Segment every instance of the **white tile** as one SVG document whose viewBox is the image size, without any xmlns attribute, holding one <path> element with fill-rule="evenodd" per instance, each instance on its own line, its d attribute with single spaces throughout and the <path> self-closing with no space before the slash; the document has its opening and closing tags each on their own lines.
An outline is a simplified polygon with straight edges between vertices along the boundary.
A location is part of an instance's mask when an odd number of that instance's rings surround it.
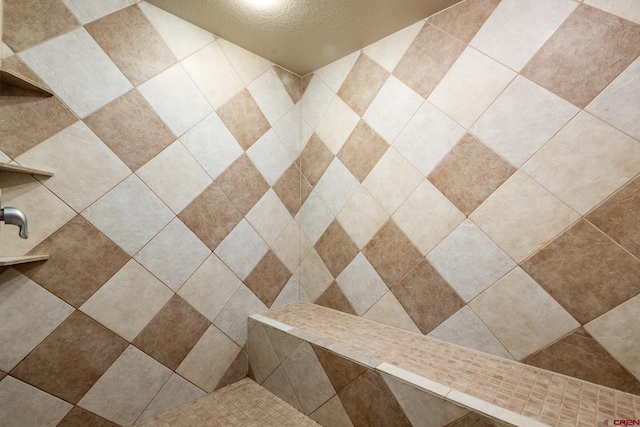
<svg viewBox="0 0 640 427">
<path fill-rule="evenodd" d="M 429 97 L 429 101 L 464 127 L 469 128 L 485 111 L 515 77 L 516 73 L 474 49 L 467 47 L 453 65 Z"/>
<path fill-rule="evenodd" d="M 281 141 L 293 159 L 297 159 L 300 155 L 306 144 L 313 134 L 313 130 L 301 117 L 301 103 L 298 103 L 281 118 L 273 127 L 273 129 L 279 137 Z"/>
<path fill-rule="evenodd" d="M 157 416 L 172 409 L 184 404 L 189 403 L 207 394 L 201 389 L 195 386 L 180 376 L 174 373 L 165 384 L 142 414 L 137 421 L 138 423 Z"/>
<path fill-rule="evenodd" d="M 523 77 L 519 75 L 471 128 L 471 132 L 476 135 L 491 148 L 514 165 L 520 167 L 555 134 L 578 113 L 579 109 L 561 98 Z"/>
<path fill-rule="evenodd" d="M 80 307 L 81 311 L 98 321 L 127 340 L 132 341 L 162 308 L 174 293 L 135 261 L 131 260 Z"/>
<path fill-rule="evenodd" d="M 180 136 L 191 128 L 213 111 L 211 107 L 196 85 L 185 71 L 180 64 L 176 64 L 139 86 L 139 91 L 173 132 L 176 136 Z"/>
<path fill-rule="evenodd" d="M 318 125 L 316 129 L 317 134 L 331 151 L 335 155 L 338 153 L 358 123 L 360 118 L 342 99 L 336 96 L 332 101 Z"/>
<path fill-rule="evenodd" d="M 392 72 L 400 61 L 417 35 L 426 23 L 422 20 L 386 37 L 364 48 L 363 52 L 387 70 L 387 71 Z"/>
<path fill-rule="evenodd" d="M 131 84 L 117 67 L 83 27 L 55 38 L 23 52 L 19 54 L 22 60 L 43 79 L 46 84 L 81 118 L 86 116 L 133 88 Z"/>
<path fill-rule="evenodd" d="M 513 357 L 496 338 L 469 307 L 465 306 L 460 310 L 428 334 L 427 336 L 448 342 L 508 359 L 513 359 Z"/>
<path fill-rule="evenodd" d="M 496 8 L 469 44 L 515 70 L 520 71 L 533 56 L 551 36 L 578 5 L 574 0 L 504 0 Z"/>
<path fill-rule="evenodd" d="M 471 300 L 484 290 L 496 282 L 517 265 L 474 224 L 468 218 L 459 226 L 426 257 L 442 276 L 460 295 L 467 302 Z"/>
<path fill-rule="evenodd" d="M 640 120 L 638 120 L 638 111 L 640 111 L 640 58 L 638 58 L 624 71 L 606 88 L 586 107 L 586 110 L 598 117 L 630 135 L 640 140 Z M 638 21 L 640 21 L 640 7 L 638 7 Z"/>
<path fill-rule="evenodd" d="M 338 158 L 334 158 L 321 178 L 316 185 L 315 191 L 321 198 L 329 209 L 334 215 L 339 213 L 354 193 L 359 187 L 359 182 L 344 165 Z"/>
<path fill-rule="evenodd" d="M 245 85 L 249 84 L 269 69 L 272 65 L 269 61 L 242 48 L 224 39 L 219 39 L 218 41 L 222 49 L 230 61 Z"/>
<path fill-rule="evenodd" d="M 228 267 L 215 255 L 211 254 L 202 264 L 179 290 L 178 294 L 208 319 L 212 322 L 217 316 L 242 283 Z"/>
<path fill-rule="evenodd" d="M 273 190 L 269 189 L 265 194 L 247 214 L 246 219 L 253 227 L 269 246 L 271 246 L 293 219 L 287 208 L 284 205 Z"/>
<path fill-rule="evenodd" d="M 169 208 L 134 175 L 132 175 L 83 212 L 83 216 L 97 228 L 131 255 L 136 253 L 173 219 L 174 215 Z"/>
<path fill-rule="evenodd" d="M 267 251 L 268 247 L 264 241 L 244 218 L 227 236 L 216 249 L 215 253 L 240 279 L 244 280 L 258 263 Z"/>
<path fill-rule="evenodd" d="M 357 51 L 314 71 L 314 75 L 321 79 L 333 92 L 337 93 L 360 55 L 360 51 Z"/>
<path fill-rule="evenodd" d="M 388 288 L 384 282 L 361 252 L 351 262 L 336 279 L 336 282 L 359 316 L 363 314 L 387 292 Z"/>
<path fill-rule="evenodd" d="M 266 311 L 267 307 L 243 284 L 242 284 L 213 322 L 215 326 L 221 330 L 241 347 L 244 347 L 247 339 L 247 320 L 249 316 Z"/>
<path fill-rule="evenodd" d="M 382 376 L 386 381 L 389 375 L 396 379 L 398 379 L 427 391 L 437 396 L 446 396 L 451 390 L 451 388 L 439 383 L 435 382 L 393 365 L 386 362 L 384 362 L 376 367 L 376 369 L 387 374 Z"/>
<path fill-rule="evenodd" d="M 411 118 L 422 104 L 424 100 L 423 98 L 391 74 L 363 116 L 364 120 L 381 136 L 391 145 L 395 139 Z"/>
<path fill-rule="evenodd" d="M 383 296 L 364 313 L 362 317 L 381 323 L 401 329 L 416 333 L 421 334 L 420 330 L 416 325 L 396 298 L 392 292 L 386 292 Z"/>
<path fill-rule="evenodd" d="M 207 31 L 157 7 L 150 4 L 143 0 L 137 4 L 164 40 L 176 57 L 180 60 L 184 58 L 215 40 L 214 35 Z"/>
<path fill-rule="evenodd" d="M 305 255 L 312 246 L 311 243 L 302 231 L 297 221 L 292 220 L 280 234 L 271 246 L 271 248 L 278 257 L 290 271 L 295 271 L 299 265 L 301 257 Z"/>
<path fill-rule="evenodd" d="M 262 112 L 272 126 L 286 113 L 291 109 L 294 105 L 290 97 L 280 79 L 273 68 L 271 68 L 263 74 L 247 87 Z"/>
<path fill-rule="evenodd" d="M 314 245 L 326 230 L 333 220 L 334 216 L 322 200 L 318 194 L 314 191 L 310 195 L 302 206 L 295 218 L 311 243 Z"/>
<path fill-rule="evenodd" d="M 388 214 L 392 215 L 423 180 L 424 178 L 417 170 L 394 149 L 390 147 L 369 174 L 363 182 L 363 185 Z"/>
<path fill-rule="evenodd" d="M 299 280 L 296 276 L 292 276 L 287 283 L 271 306 L 270 308 L 273 309 L 282 306 L 300 301 L 300 285 Z"/>
<path fill-rule="evenodd" d="M 247 150 L 247 154 L 268 183 L 273 186 L 282 175 L 289 167 L 295 159 L 291 157 L 289 153 L 280 140 L 278 136 L 273 129 L 270 129 Z"/>
<path fill-rule="evenodd" d="M 63 0 L 63 2 L 78 19 L 83 24 L 87 23 L 114 12 L 130 5 L 135 4 L 135 0 L 105 0 L 97 2 L 90 0 Z"/>
<path fill-rule="evenodd" d="M 384 210 L 373 198 L 364 187 L 359 186 L 336 218 L 340 224 L 354 242 L 359 249 L 362 249 L 388 220 L 389 216 Z"/>
<path fill-rule="evenodd" d="M 55 296 L 12 268 L 5 267 L 0 275 L 0 340 L 3 344 L 0 348 L 0 371 L 9 372 L 74 311 L 73 307 Z"/>
<path fill-rule="evenodd" d="M 587 113 L 581 112 L 554 137 L 523 166 L 522 170 L 582 215 L 586 213 L 640 172 L 640 144 L 617 130 Z"/>
<path fill-rule="evenodd" d="M 159 279 L 173 290 L 177 291 L 211 253 L 205 244 L 197 238 L 195 234 L 178 219 L 174 218 L 172 222 L 159 233 L 139 252 L 135 255 L 135 259 Z"/>
<path fill-rule="evenodd" d="M 301 99 L 302 117 L 305 122 L 313 129 L 315 129 L 329 106 L 331 102 L 336 95 L 327 85 L 323 83 L 319 77 L 313 76 Z"/>
<path fill-rule="evenodd" d="M 205 190 L 213 181 L 202 168 L 180 141 L 176 141 L 135 172 L 137 176 L 176 214 L 180 212 Z"/>
<path fill-rule="evenodd" d="M 427 179 L 422 182 L 392 216 L 397 225 L 404 231 L 407 236 L 424 256 L 436 246 L 465 219 L 465 215 L 434 186 Z"/>
<path fill-rule="evenodd" d="M 0 405 L 0 424 L 4 427 L 23 427 L 27 426 L 50 427 L 55 427 L 66 415 L 74 406 L 43 391 L 7 375 L 0 383 L 0 396 L 2 396 L 2 405 Z"/>
<path fill-rule="evenodd" d="M 614 14 L 636 23 L 640 24 L 640 4 L 634 0 L 618 0 L 614 1 L 608 0 L 584 0 L 584 4 L 590 5 Z"/>
<path fill-rule="evenodd" d="M 171 375 L 171 370 L 136 348 L 130 345 L 78 403 L 79 406 L 120 425 L 129 426 L 134 423 L 164 385 Z"/>
<path fill-rule="evenodd" d="M 413 117 L 394 142 L 393 145 L 405 158 L 411 162 L 422 175 L 427 176 L 463 136 L 466 130 L 439 110 L 429 102 L 425 102 Z"/>
<path fill-rule="evenodd" d="M 302 290 L 306 295 L 310 301 L 316 301 L 326 290 L 330 286 L 334 279 L 315 249 L 312 249 L 303 259 L 300 264 L 300 283 Z"/>
<path fill-rule="evenodd" d="M 244 152 L 242 148 L 221 120 L 218 115 L 214 112 L 181 137 L 180 140 L 211 178 L 215 179 Z"/>
</svg>

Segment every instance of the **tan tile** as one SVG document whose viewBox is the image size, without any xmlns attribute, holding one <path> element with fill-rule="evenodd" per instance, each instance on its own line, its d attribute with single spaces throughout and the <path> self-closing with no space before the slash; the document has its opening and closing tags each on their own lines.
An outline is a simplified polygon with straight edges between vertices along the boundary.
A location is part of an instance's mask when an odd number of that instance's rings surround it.
<svg viewBox="0 0 640 427">
<path fill-rule="evenodd" d="M 226 170 L 214 181 L 233 203 L 242 215 L 246 215 L 268 190 L 269 186 L 255 166 L 246 155 L 242 155 Z"/>
<path fill-rule="evenodd" d="M 32 352 L 17 366 L 11 371 L 11 375 L 67 401 L 76 404 L 126 348 L 128 343 L 81 312 L 77 311 L 68 318 Z"/>
<path fill-rule="evenodd" d="M 404 28 L 364 48 L 363 52 L 387 70 L 391 73 L 400 61 L 415 38 L 425 24 L 425 20 L 420 20 L 414 24 Z"/>
<path fill-rule="evenodd" d="M 390 289 L 423 334 L 428 333 L 455 313 L 464 306 L 464 302 L 438 273 L 429 262 L 425 259 L 396 285 Z"/>
<path fill-rule="evenodd" d="M 388 147 L 387 142 L 382 138 L 362 120 L 361 120 L 351 134 L 339 152 L 337 156 L 350 171 L 361 183 L 377 163 L 384 154 Z"/>
<path fill-rule="evenodd" d="M 272 327 L 265 327 L 266 332 L 279 360 L 282 362 L 302 343 L 302 340 L 288 333 Z"/>
<path fill-rule="evenodd" d="M 173 142 L 176 138 L 171 131 L 164 123 L 137 90 L 132 90 L 85 118 L 84 121 L 88 126 L 131 170 L 135 171 L 150 160 Z M 137 141 L 133 145 L 131 141 Z"/>
<path fill-rule="evenodd" d="M 473 413 L 451 424 L 447 427 L 496 427 L 496 425 L 492 419 L 488 417 L 482 415 L 474 411 Z"/>
<path fill-rule="evenodd" d="M 501 0 L 468 0 L 457 4 L 429 18 L 427 22 L 437 27 L 443 31 L 457 38 L 465 43 L 469 43 L 473 37 L 482 26 L 498 5 Z"/>
<path fill-rule="evenodd" d="M 302 152 L 300 158 L 300 168 L 304 176 L 312 186 L 316 185 L 326 170 L 333 159 L 334 156 L 318 135 L 314 133 Z"/>
<path fill-rule="evenodd" d="M 7 44 L 14 52 L 22 51 L 41 43 L 54 37 L 77 28 L 80 24 L 64 4 L 62 0 L 49 0 L 45 1 L 31 0 L 26 1 L 18 0 L 7 0 L 4 4 L 3 42 Z"/>
<path fill-rule="evenodd" d="M 300 168 L 294 162 L 280 178 L 273 187 L 273 189 L 292 216 L 295 216 L 306 199 L 310 195 L 312 188 L 308 181 L 303 177 Z"/>
<path fill-rule="evenodd" d="M 97 427 L 117 427 L 117 425 L 91 412 L 81 408 L 78 406 L 74 406 L 72 410 L 64 417 L 56 427 L 82 427 L 90 425 Z"/>
<path fill-rule="evenodd" d="M 245 85 L 249 84 L 269 69 L 272 65 L 269 61 L 230 42 L 222 38 L 218 38 L 218 42 L 231 63 Z"/>
<path fill-rule="evenodd" d="M 311 418 L 323 426 L 344 427 L 354 427 L 340 400 L 336 395 L 322 406 L 310 415 Z"/>
<path fill-rule="evenodd" d="M 358 253 L 358 249 L 348 235 L 335 219 L 315 245 L 316 250 L 333 276 L 337 277 Z"/>
<path fill-rule="evenodd" d="M 428 97 L 460 55 L 464 49 L 464 44 L 434 26 L 427 23 L 417 36 L 393 72 L 393 74 L 424 98 Z"/>
<path fill-rule="evenodd" d="M 280 364 L 280 362 L 262 324 L 259 323 L 249 330 L 247 344 L 248 348 L 249 364 L 249 368 L 255 380 L 258 384 L 262 384 Z"/>
<path fill-rule="evenodd" d="M 246 350 L 241 349 L 235 358 L 231 363 L 219 381 L 215 388 L 216 390 L 235 383 L 242 380 L 248 376 L 248 355 Z"/>
<path fill-rule="evenodd" d="M 135 87 L 177 62 L 176 58 L 155 29 L 137 6 L 133 5 L 127 8 L 111 14 L 90 23 L 85 26 L 87 30 L 131 82 Z"/>
<path fill-rule="evenodd" d="M 422 260 L 422 256 L 391 218 L 379 231 L 362 251 L 362 252 L 384 281 L 389 287 L 393 286 L 407 273 L 417 265 Z"/>
<path fill-rule="evenodd" d="M 357 313 L 338 285 L 334 282 L 313 302 L 316 304 L 346 313 L 356 315 Z"/>
<path fill-rule="evenodd" d="M 268 307 L 272 307 L 271 306 L 287 283 L 292 274 L 272 250 L 269 250 L 263 258 L 258 263 L 244 281 L 245 285 Z"/>
<path fill-rule="evenodd" d="M 263 114 L 248 90 L 245 89 L 222 106 L 217 111 L 219 116 L 244 150 L 249 149 L 270 127 L 269 123 Z"/>
<path fill-rule="evenodd" d="M 350 384 L 367 370 L 367 368 L 348 359 L 342 356 L 317 346 L 313 345 L 312 348 L 319 361 L 337 393 L 341 391 Z"/>
<path fill-rule="evenodd" d="M 502 159 L 478 139 L 470 134 L 466 134 L 459 142 L 428 176 L 429 180 L 450 200 L 465 214 L 469 215 L 474 210 L 515 172 L 515 168 Z"/>
<path fill-rule="evenodd" d="M 304 291 L 310 300 L 314 301 L 321 296 L 334 280 L 332 275 L 316 251 L 313 248 L 302 260 L 300 264 L 300 283 Z"/>
<path fill-rule="evenodd" d="M 640 25 L 630 22 L 587 5 L 580 5 L 567 19 L 525 67 L 522 71 L 523 75 L 581 108 L 585 107 L 593 99 L 621 72 L 640 55 Z M 597 79 L 588 77 L 598 75 Z"/>
<path fill-rule="evenodd" d="M 340 224 L 351 238 L 359 249 L 363 248 L 385 223 L 388 220 L 389 216 L 384 210 L 363 187 L 359 187 L 339 213 L 336 218 Z"/>
<path fill-rule="evenodd" d="M 637 177 L 607 200 L 588 215 L 587 219 L 624 247 L 630 252 L 638 258 L 640 258 L 640 219 L 637 214 L 640 210 L 640 177 Z"/>
<path fill-rule="evenodd" d="M 193 401 L 205 395 L 206 393 L 180 376 L 174 373 L 165 384 L 137 421 L 140 422 L 157 416 L 177 407 Z"/>
<path fill-rule="evenodd" d="M 0 392 L 4 397 L 3 404 L 0 408 L 0 422 L 3 426 L 10 427 L 21 427 L 31 425 L 37 425 L 56 426 L 61 419 L 72 409 L 72 405 L 7 375 L 0 383 Z"/>
<path fill-rule="evenodd" d="M 355 63 L 347 77 L 337 93 L 340 98 L 345 101 L 347 105 L 361 117 L 369 106 L 385 82 L 390 72 L 388 72 L 365 54 L 361 54 Z"/>
<path fill-rule="evenodd" d="M 629 254 L 586 220 L 581 220 L 576 224 L 522 264 L 523 269 L 583 325 L 640 292 L 640 261 Z M 605 276 L 607 286 L 602 285 Z"/>
<path fill-rule="evenodd" d="M 302 231 L 296 220 L 290 222 L 273 244 L 272 243 L 271 248 L 290 271 L 295 272 L 298 268 L 300 263 L 300 259 L 307 254 L 312 245 Z"/>
</svg>

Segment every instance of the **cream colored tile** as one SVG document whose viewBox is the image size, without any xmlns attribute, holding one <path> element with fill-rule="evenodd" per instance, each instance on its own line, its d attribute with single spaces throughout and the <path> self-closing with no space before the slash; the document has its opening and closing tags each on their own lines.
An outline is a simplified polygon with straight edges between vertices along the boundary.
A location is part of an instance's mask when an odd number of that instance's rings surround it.
<svg viewBox="0 0 640 427">
<path fill-rule="evenodd" d="M 273 303 L 270 308 L 272 309 L 297 302 L 301 300 L 300 291 L 300 285 L 298 277 L 294 273 L 289 280 Z"/>
<path fill-rule="evenodd" d="M 139 169 L 136 174 L 175 214 L 179 213 L 213 182 L 211 178 L 202 168 L 180 141 L 176 141 Z"/>
<path fill-rule="evenodd" d="M 321 79 L 334 93 L 337 93 L 357 60 L 361 53 L 359 50 L 355 52 L 329 64 L 315 71 L 314 70 L 314 75 Z"/>
<path fill-rule="evenodd" d="M 79 309 L 127 340 L 132 341 L 161 309 L 174 293 L 135 261 L 131 260 L 90 298 Z"/>
<path fill-rule="evenodd" d="M 337 284 L 356 311 L 359 316 L 361 316 L 388 291 L 387 286 L 362 253 L 358 253 L 351 263 L 344 269 L 336 279 Z"/>
<path fill-rule="evenodd" d="M 63 2 L 82 24 L 85 24 L 99 18 L 107 15 L 130 5 L 135 4 L 135 0 L 109 0 L 97 2 L 84 0 L 63 0 Z"/>
<path fill-rule="evenodd" d="M 640 24 L 640 4 L 634 0 L 617 0 L 613 1 L 609 0 L 584 0 L 584 3 L 601 9 L 636 23 Z"/>
<path fill-rule="evenodd" d="M 157 416 L 172 409 L 184 404 L 189 403 L 205 395 L 206 393 L 178 375 L 174 373 L 165 384 L 142 414 L 137 421 L 138 423 Z"/>
<path fill-rule="evenodd" d="M 280 366 L 272 373 L 262 385 L 266 389 L 270 391 L 290 405 L 300 411 L 302 410 L 299 403 L 282 367 Z"/>
<path fill-rule="evenodd" d="M 640 172 L 640 144 L 632 139 L 587 113 L 581 112 L 524 165 L 522 170 L 578 212 L 583 215 Z"/>
<path fill-rule="evenodd" d="M 427 176 L 463 136 L 466 132 L 463 128 L 444 114 L 429 102 L 425 102 L 416 113 L 394 142 L 393 145 L 422 175 Z"/>
<path fill-rule="evenodd" d="M 220 39 L 217 41 L 245 85 L 252 83 L 257 78 L 268 70 L 272 65 L 269 61 L 242 48 L 224 39 Z"/>
<path fill-rule="evenodd" d="M 319 77 L 313 76 L 301 99 L 302 119 L 313 129 L 315 129 L 322 118 L 333 99 L 336 95 Z"/>
<path fill-rule="evenodd" d="M 247 339 L 247 320 L 249 316 L 266 311 L 267 307 L 263 304 L 261 300 L 257 297 L 242 283 L 238 289 L 214 321 L 214 325 L 241 347 L 245 346 Z"/>
<path fill-rule="evenodd" d="M 267 192 L 246 215 L 247 220 L 264 240 L 268 246 L 271 246 L 293 219 L 290 213 L 271 188 Z"/>
<path fill-rule="evenodd" d="M 484 112 L 513 79 L 517 75 L 504 66 L 472 48 L 467 47 L 428 98 L 429 101 L 464 127 L 469 128 Z"/>
<path fill-rule="evenodd" d="M 295 160 L 288 152 L 273 129 L 270 129 L 247 150 L 247 154 L 257 168 L 268 183 L 273 186 L 282 175 Z"/>
<path fill-rule="evenodd" d="M 634 137 L 640 140 L 640 121 L 637 113 L 640 109 L 640 58 L 638 58 L 624 71 L 587 106 L 586 110 L 605 121 Z M 637 7 L 638 11 L 638 20 L 640 24 L 640 7 Z"/>
<path fill-rule="evenodd" d="M 42 181 L 47 187 L 79 213 L 102 196 L 129 175 L 132 171 L 82 122 L 77 122 L 16 158 L 16 162 L 32 167 L 53 172 L 54 176 Z"/>
<path fill-rule="evenodd" d="M 440 396 L 445 397 L 451 390 L 451 388 L 439 383 L 430 380 L 426 378 L 385 362 L 381 362 L 376 368 L 376 370 L 387 374 L 398 380 L 402 381 L 410 385 L 419 387 L 421 389 L 429 392 L 436 396 Z"/>
<path fill-rule="evenodd" d="M 428 334 L 428 336 L 437 339 L 498 356 L 509 359 L 513 359 L 513 357 L 496 338 L 469 307 L 465 306 L 460 310 Z"/>
<path fill-rule="evenodd" d="M 3 60 L 4 59 L 14 54 L 14 52 L 4 43 L 3 42 L 0 46 L 0 56 Z"/>
<path fill-rule="evenodd" d="M 386 292 L 383 296 L 362 315 L 362 317 L 394 327 L 416 333 L 421 334 L 420 330 L 395 297 L 392 292 Z"/>
<path fill-rule="evenodd" d="M 311 243 L 314 245 L 316 243 L 333 220 L 334 216 L 318 194 L 314 191 L 310 195 L 302 206 L 295 218 Z"/>
<path fill-rule="evenodd" d="M 310 301 L 316 301 L 332 283 L 334 279 L 315 249 L 312 249 L 301 262 L 300 267 L 300 284 Z"/>
<path fill-rule="evenodd" d="M 228 266 L 229 266 L 240 279 L 244 280 L 258 263 L 267 251 L 268 247 L 264 241 L 244 218 L 220 244 L 215 250 L 215 254 Z"/>
<path fill-rule="evenodd" d="M 424 178 L 411 164 L 394 149 L 390 148 L 386 152 L 364 181 L 363 185 L 373 197 L 385 210 L 391 216 L 423 180 Z"/>
<path fill-rule="evenodd" d="M 363 52 L 387 70 L 387 71 L 392 72 L 400 61 L 417 35 L 425 24 L 422 20 L 386 37 L 364 48 Z"/>
<path fill-rule="evenodd" d="M 359 182 L 344 165 L 338 158 L 334 158 L 316 186 L 315 191 L 334 215 L 338 214 L 346 204 L 351 197 L 359 187 Z"/>
<path fill-rule="evenodd" d="M 148 189 L 136 176 L 132 175 L 83 212 L 84 217 L 106 235 L 131 255 L 136 253 L 173 219 L 174 215 L 169 208 Z M 132 219 L 135 219 L 135 227 L 125 226 L 132 223 Z"/>
<path fill-rule="evenodd" d="M 250 84 L 247 88 L 258 105 L 260 109 L 271 125 L 274 125 L 286 113 L 294 106 L 292 101 L 281 81 L 274 69 L 271 66 L 267 71 Z"/>
<path fill-rule="evenodd" d="M 302 342 L 300 339 L 281 330 L 271 327 L 266 327 L 265 330 L 268 337 L 280 362 L 284 361 Z"/>
<path fill-rule="evenodd" d="M 561 98 L 523 77 L 518 76 L 473 126 L 470 130 L 496 152 L 519 168 L 540 148 L 578 113 L 579 109 Z"/>
<path fill-rule="evenodd" d="M 207 31 L 159 8 L 150 4 L 145 1 L 141 1 L 138 5 L 147 18 L 159 33 L 176 57 L 181 60 L 191 54 L 215 40 L 214 35 Z"/>
<path fill-rule="evenodd" d="M 91 37 L 83 27 L 55 38 L 19 54 L 22 60 L 43 79 L 46 84 L 81 118 L 86 116 L 133 88 L 131 84 L 106 54 Z"/>
<path fill-rule="evenodd" d="M 307 237 L 305 236 L 297 222 L 292 220 L 280 234 L 270 247 L 290 271 L 295 271 L 299 265 L 302 255 L 306 255 L 312 246 Z"/>
<path fill-rule="evenodd" d="M 516 360 L 520 360 L 560 338 L 581 325 L 526 273 L 521 268 L 516 268 L 468 304 L 476 314 L 513 356 Z"/>
<path fill-rule="evenodd" d="M 0 340 L 3 344 L 0 348 L 0 371 L 9 372 L 74 311 L 73 307 L 58 298 L 15 270 L 5 267 L 0 275 Z"/>
<path fill-rule="evenodd" d="M 248 352 L 249 366 L 258 384 L 262 384 L 280 364 L 280 362 L 270 341 L 265 331 L 265 329 L 261 324 L 257 324 L 248 332 Z"/>
<path fill-rule="evenodd" d="M 637 321 L 637 314 L 640 309 L 640 294 L 630 299 L 624 303 L 585 325 L 585 329 L 610 353 L 628 370 L 640 380 L 640 354 L 637 350 L 637 343 L 640 342 L 640 328 Z"/>
<path fill-rule="evenodd" d="M 521 262 L 554 238 L 580 218 L 579 214 L 558 199 L 522 172 L 518 171 L 510 178 L 479 207 L 470 215 L 470 219 L 511 257 L 517 262 Z"/>
<path fill-rule="evenodd" d="M 207 246 L 198 239 L 195 234 L 178 219 L 175 219 L 157 235 L 139 252 L 135 255 L 135 259 L 176 293 L 185 282 L 211 253 Z"/>
<path fill-rule="evenodd" d="M 301 117 L 301 103 L 299 102 L 280 119 L 273 127 L 273 129 L 279 137 L 282 143 L 287 149 L 292 158 L 297 159 L 313 134 L 313 130 Z"/>
<path fill-rule="evenodd" d="M 74 406 L 53 396 L 12 377 L 7 376 L 0 383 L 0 394 L 2 397 L 2 405 L 0 405 L 0 424 L 5 427 L 21 427 L 30 426 L 55 427 Z"/>
<path fill-rule="evenodd" d="M 367 191 L 364 187 L 359 186 L 345 205 L 336 218 L 341 225 L 359 249 L 362 249 L 388 220 L 389 216 Z"/>
<path fill-rule="evenodd" d="M 516 71 L 520 71 L 537 51 L 551 36 L 578 5 L 574 0 L 504 0 L 496 8 L 469 44 Z"/>
<path fill-rule="evenodd" d="M 356 126 L 360 118 L 342 99 L 336 96 L 332 101 L 318 125 L 316 129 L 317 134 L 332 152 L 335 156 L 338 153 Z"/>
<path fill-rule="evenodd" d="M 196 309 L 211 321 L 213 321 L 240 286 L 241 282 L 229 268 L 212 253 L 194 273 L 180 289 L 178 294 Z"/>
<path fill-rule="evenodd" d="M 128 426 L 134 423 L 153 399 L 171 375 L 171 370 L 136 348 L 130 345 L 78 403 L 79 406 L 118 424 Z"/>
<path fill-rule="evenodd" d="M 3 222 L 0 226 L 0 256 L 13 256 L 26 254 L 74 217 L 77 213 L 33 177 L 29 175 L 6 173 L 1 173 L 2 185 L 2 205 L 16 207 L 24 213 L 28 221 L 28 239 L 21 239 L 18 234 L 18 228 L 13 225 L 8 225 Z"/>
<path fill-rule="evenodd" d="M 420 251 L 424 256 L 434 248 L 465 219 L 465 215 L 427 180 L 423 181 L 392 216 L 397 225 L 402 229 L 410 240 Z"/>
<path fill-rule="evenodd" d="M 381 136 L 391 145 L 395 139 L 424 101 L 422 97 L 405 85 L 391 74 L 363 116 L 363 119 Z"/>
<path fill-rule="evenodd" d="M 338 396 L 336 395 L 329 400 L 309 416 L 311 418 L 323 426 L 342 427 L 354 427 Z"/>
</svg>

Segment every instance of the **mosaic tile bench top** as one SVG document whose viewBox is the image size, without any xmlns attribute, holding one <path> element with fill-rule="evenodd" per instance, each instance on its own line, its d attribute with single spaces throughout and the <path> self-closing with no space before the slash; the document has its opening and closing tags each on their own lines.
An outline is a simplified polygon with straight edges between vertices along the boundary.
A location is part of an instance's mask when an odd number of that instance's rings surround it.
<svg viewBox="0 0 640 427">
<path fill-rule="evenodd" d="M 372 369 L 391 375 L 448 401 L 509 424 L 521 426 L 600 426 L 606 420 L 640 420 L 640 396 L 634 395 L 448 343 L 312 304 L 300 302 L 277 308 L 251 317 L 250 325 L 256 321 L 268 325 Z"/>
</svg>

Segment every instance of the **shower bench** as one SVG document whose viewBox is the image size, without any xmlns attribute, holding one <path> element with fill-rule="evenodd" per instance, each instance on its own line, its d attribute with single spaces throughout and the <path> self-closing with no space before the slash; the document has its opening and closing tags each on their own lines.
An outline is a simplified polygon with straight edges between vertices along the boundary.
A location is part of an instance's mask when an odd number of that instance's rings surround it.
<svg viewBox="0 0 640 427">
<path fill-rule="evenodd" d="M 640 420 L 640 397 L 549 371 L 462 347 L 313 304 L 298 302 L 249 317 L 249 370 L 254 380 L 326 427 L 344 424 L 363 425 L 424 426 L 471 425 L 471 419 L 454 422 L 470 413 L 481 421 L 473 425 L 556 426 L 581 426 L 625 425 L 616 420 Z"/>
</svg>

